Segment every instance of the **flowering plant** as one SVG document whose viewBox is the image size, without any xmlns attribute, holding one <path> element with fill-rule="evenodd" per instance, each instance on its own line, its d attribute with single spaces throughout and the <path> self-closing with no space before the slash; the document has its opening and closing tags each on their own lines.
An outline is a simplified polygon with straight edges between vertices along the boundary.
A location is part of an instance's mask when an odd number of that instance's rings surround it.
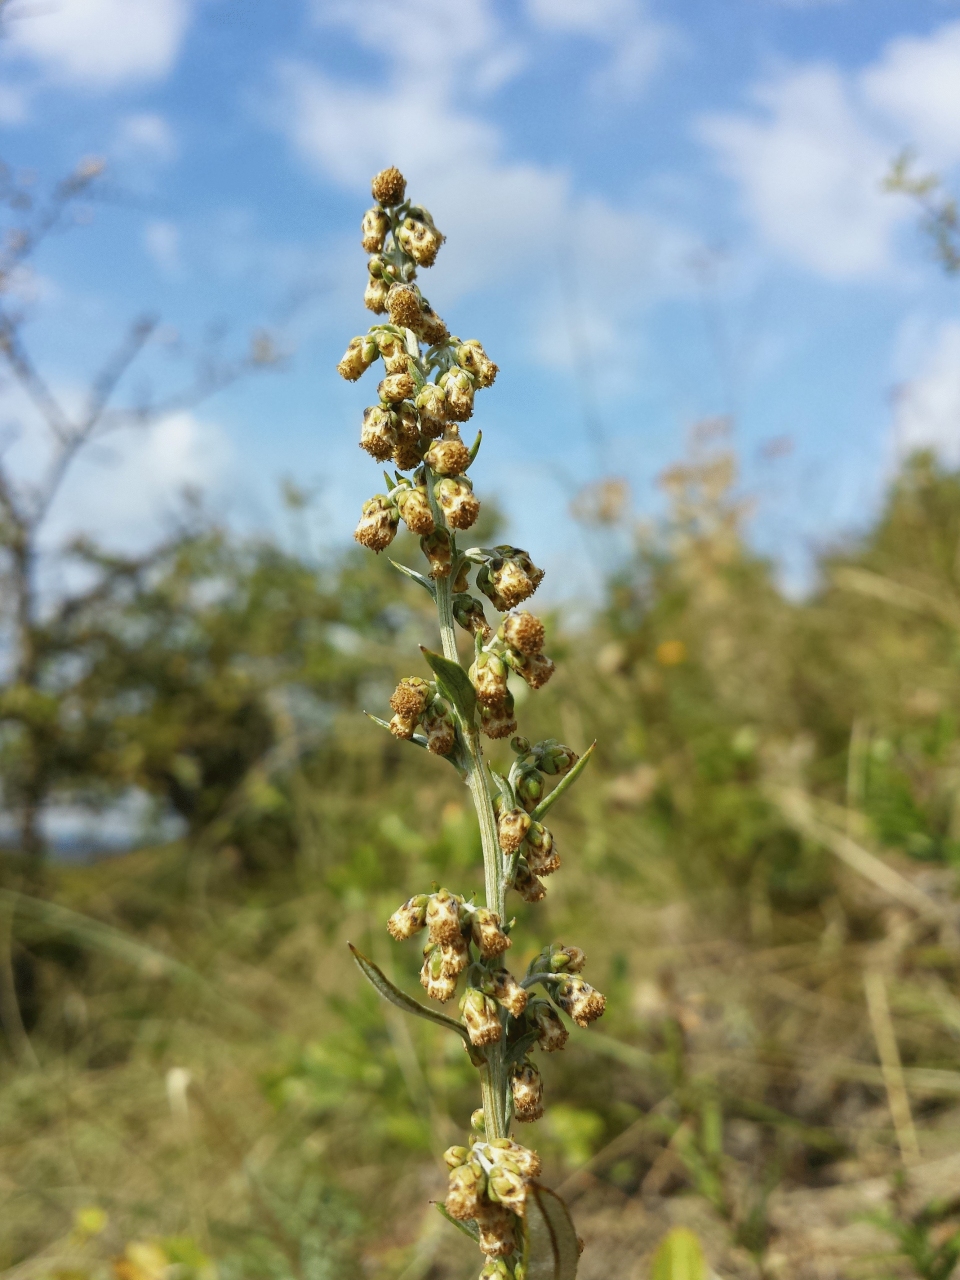
<svg viewBox="0 0 960 1280">
<path fill-rule="evenodd" d="M 362 244 L 369 256 L 365 305 L 386 319 L 351 341 L 337 370 L 352 382 L 382 358 L 385 368 L 376 403 L 363 413 L 360 444 L 372 457 L 395 467 L 385 490 L 365 502 L 355 538 L 377 553 L 390 545 L 402 521 L 420 540 L 427 572 L 395 566 L 427 591 L 438 609 L 441 653 L 422 648 L 430 675 L 404 677 L 391 697 L 392 720 L 374 719 L 396 736 L 451 762 L 470 789 L 482 838 L 485 896 L 482 904 L 444 888 L 418 895 L 397 908 L 386 926 L 398 942 L 428 931 L 420 980 L 430 998 L 442 1004 L 453 999 L 463 979 L 458 1020 L 422 1004 L 396 988 L 372 962 L 352 948 L 359 967 L 385 998 L 458 1034 L 479 1074 L 482 1107 L 474 1111 L 469 1145 L 448 1149 L 449 1191 L 441 1211 L 477 1241 L 486 1258 L 481 1279 L 573 1280 L 580 1246 L 562 1200 L 539 1184 L 540 1159 L 510 1136 L 512 1123 L 537 1120 L 543 1113 L 541 1076 L 531 1054 L 562 1049 L 569 1035 L 561 1011 L 583 1028 L 603 1013 L 605 998 L 579 975 L 586 961 L 581 949 L 557 945 L 544 948 L 518 980 L 503 963 L 513 939 L 505 908 L 509 891 L 532 903 L 544 898 L 543 880 L 561 865 L 554 839 L 542 820 L 589 760 L 552 738 L 534 743 L 517 735 L 510 673 L 537 690 L 551 678 L 555 665 L 543 652 L 543 622 L 519 606 L 535 592 L 544 576 L 524 550 L 508 545 L 460 548 L 457 535 L 473 526 L 481 509 L 467 474 L 480 446 L 480 433 L 470 448 L 461 439 L 459 426 L 472 416 L 476 391 L 492 386 L 498 370 L 478 341 L 455 338 L 415 284 L 418 269 L 431 266 L 444 239 L 427 210 L 406 200 L 403 174 L 391 167 L 373 178 L 374 205 L 362 218 Z M 485 760 L 481 737 L 509 739 L 514 757 L 509 769 L 498 772 Z M 472 664 L 460 663 L 456 627 L 472 636 Z M 481 595 L 504 617 L 496 628 L 488 620 Z"/>
</svg>

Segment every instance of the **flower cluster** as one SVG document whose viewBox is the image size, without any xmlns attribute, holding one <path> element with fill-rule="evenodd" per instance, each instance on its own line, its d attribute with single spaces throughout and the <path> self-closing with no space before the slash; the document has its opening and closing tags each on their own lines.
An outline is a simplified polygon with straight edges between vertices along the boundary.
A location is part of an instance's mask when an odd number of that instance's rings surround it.
<svg viewBox="0 0 960 1280">
<path fill-rule="evenodd" d="M 529 1188 L 541 1172 L 538 1156 L 509 1138 L 511 1123 L 535 1121 L 543 1114 L 543 1082 L 531 1053 L 562 1050 L 569 1035 L 564 1015 L 583 1028 L 602 1015 L 606 999 L 580 976 L 586 959 L 578 947 L 548 946 L 518 979 L 503 963 L 513 940 L 505 903 L 511 890 L 530 904 L 545 896 L 543 880 L 561 867 L 556 841 L 541 818 L 587 763 L 556 738 L 532 743 L 517 732 L 512 679 L 538 691 L 554 674 L 542 620 L 521 606 L 535 593 L 544 576 L 526 551 L 509 545 L 460 548 L 457 536 L 474 525 L 481 509 L 467 474 L 477 454 L 481 435 L 468 448 L 459 429 L 472 416 L 476 391 L 492 386 L 498 371 L 478 341 L 453 337 L 416 285 L 418 269 L 431 266 L 444 239 L 427 211 L 406 199 L 406 182 L 395 168 L 373 178 L 374 205 L 362 218 L 362 244 L 369 257 L 365 306 L 385 319 L 351 341 L 338 367 L 342 377 L 354 382 L 378 361 L 384 362 L 377 403 L 363 412 L 360 444 L 376 461 L 393 463 L 386 490 L 365 502 L 355 539 L 377 553 L 391 544 L 402 522 L 419 540 L 427 572 L 402 569 L 427 589 L 437 606 L 443 654 L 423 650 L 432 675 L 402 678 L 391 697 L 390 733 L 451 761 L 469 786 L 479 819 L 484 861 L 485 903 L 440 888 L 411 897 L 388 919 L 388 931 L 399 942 L 426 931 L 420 982 L 432 1001 L 453 1001 L 463 980 L 456 1022 L 401 994 L 364 956 L 357 961 L 386 998 L 456 1029 L 481 1073 L 484 1107 L 474 1115 L 472 1144 L 446 1152 L 451 1182 L 445 1208 L 451 1217 L 469 1224 L 487 1258 L 480 1280 L 524 1280 L 524 1228 Z M 501 772 L 492 769 L 483 755 L 481 733 L 494 740 L 511 738 L 512 762 Z M 470 658 L 460 658 L 455 626 L 471 636 Z M 498 623 L 487 620 L 486 603 L 503 616 Z"/>
</svg>

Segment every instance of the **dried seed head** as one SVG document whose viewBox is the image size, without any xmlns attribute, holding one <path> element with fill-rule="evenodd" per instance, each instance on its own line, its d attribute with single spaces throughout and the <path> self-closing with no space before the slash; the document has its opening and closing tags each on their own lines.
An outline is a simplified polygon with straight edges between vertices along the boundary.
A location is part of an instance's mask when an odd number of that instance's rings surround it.
<svg viewBox="0 0 960 1280">
<path fill-rule="evenodd" d="M 501 813 L 498 819 L 498 828 L 499 842 L 503 851 L 507 853 L 514 853 L 521 847 L 531 824 L 529 816 L 521 809 L 511 809 Z"/>
<path fill-rule="evenodd" d="M 505 969 L 500 969 L 490 974 L 488 981 L 485 985 L 485 990 L 491 995 L 514 1017 L 519 1018 L 526 1008 L 528 997 L 526 990 L 520 985 L 509 971 Z"/>
<path fill-rule="evenodd" d="M 360 521 L 355 531 L 354 537 L 359 543 L 377 552 L 389 546 L 396 534 L 399 522 L 399 516 L 395 505 L 384 495 L 377 495 L 364 503 Z"/>
<path fill-rule="evenodd" d="M 417 727 L 417 720 L 398 714 L 394 714 L 389 723 L 389 727 L 392 734 L 396 737 L 404 740 L 408 740 L 412 739 Z"/>
<path fill-rule="evenodd" d="M 434 531 L 435 524 L 427 493 L 423 487 L 404 489 L 397 496 L 397 504 L 400 515 L 411 531 L 419 535 L 428 535 Z"/>
<path fill-rule="evenodd" d="M 389 374 L 409 373 L 410 359 L 405 344 L 400 336 L 387 330 L 379 330 L 376 336 L 378 349 Z"/>
<path fill-rule="evenodd" d="M 395 284 L 389 290 L 386 301 L 391 320 L 397 326 L 416 330 L 422 319 L 421 301 L 418 289 L 409 285 Z"/>
<path fill-rule="evenodd" d="M 451 369 L 439 380 L 446 393 L 448 416 L 453 420 L 459 422 L 467 421 L 472 415 L 474 406 L 474 384 L 469 375 L 462 369 Z"/>
<path fill-rule="evenodd" d="M 543 1114 L 543 1107 L 542 1103 L 543 1087 L 539 1071 L 530 1061 L 526 1060 L 514 1067 L 511 1077 L 511 1088 L 513 1096 L 515 1118 L 520 1122 L 529 1122 L 539 1119 Z"/>
<path fill-rule="evenodd" d="M 536 743 L 532 750 L 533 759 L 537 765 L 544 773 L 561 776 L 567 772 L 577 763 L 579 757 L 573 749 L 559 742 L 555 739 L 549 739 Z"/>
<path fill-rule="evenodd" d="M 469 942 L 459 934 L 449 943 L 440 944 L 439 949 L 441 956 L 441 966 L 444 976 L 456 979 L 462 973 L 469 963 Z"/>
<path fill-rule="evenodd" d="M 537 1178 L 541 1172 L 541 1161 L 537 1153 L 507 1138 L 491 1140 L 486 1146 L 486 1155 L 495 1163 L 507 1162 L 516 1167 L 524 1177 Z"/>
<path fill-rule="evenodd" d="M 514 650 L 524 655 L 539 654 L 544 643 L 545 633 L 543 624 L 539 618 L 524 610 L 509 614 L 504 620 L 501 630 L 505 642 Z"/>
<path fill-rule="evenodd" d="M 428 682 L 419 676 L 404 677 L 399 683 L 390 699 L 390 706 L 396 713 L 411 719 L 418 720 L 426 710 L 433 698 L 433 692 Z"/>
<path fill-rule="evenodd" d="M 384 314 L 387 310 L 387 300 L 390 286 L 388 282 L 382 278 L 370 274 L 363 298 L 365 307 L 376 314 Z"/>
<path fill-rule="evenodd" d="M 435 346 L 447 340 L 449 333 L 446 324 L 425 299 L 421 299 L 421 311 L 418 323 L 414 326 L 417 336 L 429 346 Z"/>
<path fill-rule="evenodd" d="M 452 565 L 452 551 L 449 534 L 444 529 L 436 529 L 433 533 L 421 538 L 421 548 L 430 563 L 430 577 L 434 579 L 446 577 L 450 574 Z"/>
<path fill-rule="evenodd" d="M 390 226 L 388 216 L 380 208 L 371 208 L 364 214 L 361 225 L 361 243 L 364 250 L 368 253 L 379 253 L 383 250 L 385 238 Z"/>
<path fill-rule="evenodd" d="M 582 1028 L 603 1015 L 606 1001 L 605 997 L 582 979 L 576 976 L 564 978 L 559 985 L 554 998 L 562 1010 L 566 1013 Z"/>
<path fill-rule="evenodd" d="M 469 1153 L 466 1147 L 460 1146 L 452 1146 L 444 1152 L 443 1159 L 450 1169 L 455 1169 L 467 1163 L 469 1158 Z"/>
<path fill-rule="evenodd" d="M 377 173 L 370 184 L 373 197 L 377 202 L 385 206 L 396 206 L 403 202 L 406 185 L 405 178 L 396 167 L 392 166 Z"/>
<path fill-rule="evenodd" d="M 527 1182 L 519 1172 L 504 1165 L 494 1165 L 488 1176 L 487 1183 L 488 1195 L 492 1201 L 499 1203 L 521 1218 L 525 1215 L 525 1204 L 527 1189 Z"/>
<path fill-rule="evenodd" d="M 465 630 L 475 636 L 479 635 L 483 641 L 488 641 L 492 634 L 492 630 L 487 622 L 481 602 L 464 591 L 456 595 L 453 600 L 453 611 L 456 622 Z"/>
<path fill-rule="evenodd" d="M 475 339 L 471 339 L 457 347 L 455 355 L 458 365 L 473 376 L 476 385 L 480 387 L 488 387 L 493 384 L 498 370 L 497 365 L 492 362 L 486 354 L 480 342 Z"/>
<path fill-rule="evenodd" d="M 479 1232 L 479 1244 L 481 1251 L 489 1257 L 507 1257 L 517 1249 L 517 1241 L 515 1231 L 516 1217 L 502 1205 L 486 1201 L 476 1215 L 476 1221 Z"/>
<path fill-rule="evenodd" d="M 552 833 L 538 822 L 533 822 L 528 833 L 525 851 L 525 857 L 530 871 L 539 876 L 550 875 L 560 867 L 560 858 L 555 849 Z"/>
<path fill-rule="evenodd" d="M 464 530 L 469 528 L 474 524 L 480 513 L 480 502 L 474 495 L 470 481 L 462 477 L 446 477 L 435 485 L 435 494 L 449 524 L 452 528 Z"/>
<path fill-rule="evenodd" d="M 535 874 L 532 873 L 522 858 L 521 858 L 516 871 L 513 886 L 525 901 L 529 903 L 534 903 L 542 900 L 546 893 L 545 888 Z"/>
<path fill-rule="evenodd" d="M 445 390 L 436 383 L 426 383 L 420 390 L 415 401 L 420 416 L 422 432 L 434 440 L 441 436 L 447 423 Z"/>
<path fill-rule="evenodd" d="M 398 419 L 392 411 L 380 405 L 368 407 L 364 410 L 360 442 L 360 446 L 376 460 L 383 461 L 390 457 L 397 443 L 398 437 Z"/>
<path fill-rule="evenodd" d="M 545 999 L 537 998 L 528 1002 L 527 1011 L 528 1023 L 533 1023 L 532 1028 L 539 1032 L 539 1047 L 546 1052 L 552 1052 L 563 1049 L 569 1034 L 555 1008 Z"/>
<path fill-rule="evenodd" d="M 426 955 L 421 969 L 420 980 L 429 997 L 443 1003 L 449 1001 L 456 993 L 457 977 L 446 972 L 440 947 L 432 947 Z"/>
<path fill-rule="evenodd" d="M 499 1041 L 503 1033 L 496 1002 L 477 988 L 468 987 L 460 1002 L 460 1011 L 471 1042 L 474 1046 L 482 1046 Z"/>
<path fill-rule="evenodd" d="M 448 1191 L 445 1202 L 445 1206 L 449 1215 L 459 1221 L 465 1221 L 476 1218 L 489 1205 L 484 1196 L 486 1179 L 479 1162 L 472 1160 L 451 1170 L 449 1176 Z"/>
<path fill-rule="evenodd" d="M 401 471 L 411 470 L 420 464 L 423 452 L 419 430 L 419 425 L 416 411 L 409 402 L 403 402 L 395 406 L 397 421 L 397 441 L 392 456 L 396 467 Z"/>
<path fill-rule="evenodd" d="M 429 268 L 434 264 L 439 248 L 445 238 L 434 226 L 430 217 L 425 210 L 417 210 L 423 217 L 407 216 L 398 232 L 397 239 L 400 247 L 422 267 Z"/>
<path fill-rule="evenodd" d="M 476 582 L 479 589 L 484 592 L 499 611 L 505 612 L 515 607 L 535 591 L 543 577 L 543 571 L 534 566 L 528 554 L 523 550 L 507 546 L 497 546 L 491 560 L 478 571 Z"/>
<path fill-rule="evenodd" d="M 418 895 L 411 898 L 393 913 L 387 922 L 387 928 L 392 937 L 399 941 L 410 938 L 425 927 L 428 895 Z"/>
<path fill-rule="evenodd" d="M 469 451 L 457 435 L 451 434 L 446 438 L 434 441 L 426 452 L 425 461 L 438 476 L 460 476 L 467 470 L 471 461 Z"/>
<path fill-rule="evenodd" d="M 537 690 L 547 683 L 556 669 L 553 661 L 541 653 L 536 653 L 529 655 L 522 655 L 522 660 L 515 665 L 515 670 L 525 681 L 531 689 Z"/>
<path fill-rule="evenodd" d="M 475 687 L 478 701 L 483 705 L 494 708 L 502 707 L 508 693 L 506 665 L 500 656 L 491 652 L 481 651 L 468 672 Z"/>
<path fill-rule="evenodd" d="M 544 777 L 535 766 L 529 763 L 524 763 L 516 774 L 515 791 L 522 807 L 529 813 L 535 809 L 544 795 Z"/>
<path fill-rule="evenodd" d="M 427 749 L 436 755 L 446 756 L 453 750 L 456 740 L 455 728 L 447 706 L 441 699 L 436 698 L 424 715 L 421 724 L 427 736 Z"/>
<path fill-rule="evenodd" d="M 488 908 L 479 908 L 472 914 L 471 921 L 472 937 L 480 952 L 483 959 L 489 959 L 501 954 L 511 946 L 511 939 L 501 930 L 499 915 Z"/>
<path fill-rule="evenodd" d="M 358 336 L 351 340 L 343 357 L 337 367 L 337 372 L 346 380 L 355 382 L 376 359 L 376 343 L 368 336 Z M 369 351 L 372 343 L 374 354 Z"/>
<path fill-rule="evenodd" d="M 392 403 L 398 403 L 412 396 L 415 390 L 415 383 L 413 377 L 407 372 L 388 374 L 378 385 L 378 393 L 382 401 Z"/>
<path fill-rule="evenodd" d="M 517 728 L 517 723 L 514 712 L 514 701 L 513 696 L 508 690 L 504 701 L 498 706 L 480 705 L 481 731 L 491 739 L 500 739 L 511 736 Z"/>
<path fill-rule="evenodd" d="M 459 915 L 463 900 L 458 896 L 443 888 L 429 896 L 426 912 L 426 923 L 429 930 L 430 942 L 436 944 L 453 942 L 461 936 L 461 929 Z"/>
</svg>

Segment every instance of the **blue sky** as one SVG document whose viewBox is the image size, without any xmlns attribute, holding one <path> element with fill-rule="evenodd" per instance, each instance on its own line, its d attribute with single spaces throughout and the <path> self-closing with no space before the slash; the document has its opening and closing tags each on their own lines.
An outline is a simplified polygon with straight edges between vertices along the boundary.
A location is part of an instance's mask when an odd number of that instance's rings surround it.
<svg viewBox="0 0 960 1280">
<path fill-rule="evenodd" d="M 899 451 L 929 442 L 960 462 L 960 282 L 946 280 L 931 261 L 909 202 L 879 190 L 892 157 L 906 145 L 956 185 L 960 163 L 960 2 L 956 0 L 647 0 L 391 0 L 58 0 L 44 7 L 15 0 L 0 53 L 0 153 L 13 168 L 35 170 L 41 187 L 90 153 L 107 157 L 114 202 L 95 206 L 92 223 L 51 240 L 18 288 L 27 300 L 30 336 L 51 381 L 69 400 L 139 310 L 157 310 L 165 322 L 143 366 L 160 385 L 177 377 L 176 350 L 222 322 L 237 345 L 257 325 L 277 326 L 291 358 L 285 373 L 257 378 L 140 435 L 114 438 L 75 472 L 50 523 L 50 538 L 84 527 L 121 544 L 150 538 L 185 482 L 204 488 L 213 507 L 245 527 L 277 524 L 277 482 L 284 474 L 317 491 L 316 534 L 327 545 L 349 538 L 362 500 L 377 489 L 378 470 L 357 447 L 360 413 L 374 389 L 340 383 L 333 368 L 348 339 L 370 322 L 361 301 L 365 270 L 357 233 L 372 171 L 396 162 L 449 239 L 422 287 L 456 333 L 481 338 L 503 372 L 476 415 L 486 440 L 474 472 L 479 492 L 498 494 L 516 539 L 552 570 L 554 597 L 577 593 L 589 577 L 586 543 L 567 513 L 580 486 L 610 474 L 628 480 L 637 519 L 658 511 L 657 473 L 684 454 L 697 420 L 730 414 L 757 541 L 799 583 L 812 550 L 868 518 Z M 43 445 L 10 389 L 0 388 L 7 457 L 28 475 Z"/>
</svg>

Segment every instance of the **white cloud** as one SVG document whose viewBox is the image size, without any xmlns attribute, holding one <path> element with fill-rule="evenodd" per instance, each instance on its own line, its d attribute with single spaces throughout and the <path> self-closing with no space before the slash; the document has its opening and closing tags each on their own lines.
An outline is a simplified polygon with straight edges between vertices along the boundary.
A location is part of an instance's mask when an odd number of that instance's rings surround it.
<svg viewBox="0 0 960 1280">
<path fill-rule="evenodd" d="M 27 118 L 28 110 L 28 99 L 26 93 L 22 89 L 7 85 L 0 84 L 0 125 L 11 125 L 21 123 Z"/>
<path fill-rule="evenodd" d="M 144 229 L 144 245 L 150 257 L 162 272 L 169 275 L 177 275 L 182 267 L 180 251 L 180 234 L 176 225 L 170 221 L 154 220 L 147 223 Z"/>
<path fill-rule="evenodd" d="M 894 438 L 896 454 L 901 457 L 919 448 L 933 448 L 949 465 L 960 466 L 960 321 L 954 320 L 942 324 L 937 332 L 927 338 L 925 351 L 918 374 L 902 387 L 898 396 L 894 424 Z"/>
<path fill-rule="evenodd" d="M 890 269 L 896 226 L 916 213 L 907 201 L 884 192 L 881 183 L 894 157 L 906 143 L 918 146 L 924 162 L 940 166 L 960 162 L 960 22 L 942 25 L 925 37 L 904 37 L 890 41 L 877 60 L 856 72 L 844 72 L 830 63 L 785 68 L 751 90 L 753 110 L 711 114 L 699 120 L 700 135 L 713 150 L 724 172 L 739 185 L 743 209 L 765 243 L 799 264 L 832 279 L 866 277 Z"/>
<path fill-rule="evenodd" d="M 635 97 L 645 89 L 651 78 L 680 43 L 674 28 L 650 15 L 639 0 L 538 0 L 527 0 L 527 12 L 532 23 L 542 31 L 585 36 L 610 47 L 610 60 L 594 78 L 593 87 L 604 94 L 625 98 Z"/>
<path fill-rule="evenodd" d="M 146 160 L 162 163 L 170 162 L 177 156 L 177 143 L 170 125 L 160 114 L 149 112 L 130 114 L 120 122 L 112 151 L 119 159 Z"/>
<path fill-rule="evenodd" d="M 960 161 L 960 21 L 943 26 L 927 37 L 901 37 L 889 43 L 877 64 L 865 70 L 861 78 L 862 90 L 868 103 L 887 117 L 893 129 L 900 131 L 902 140 L 916 145 L 935 163 L 950 164 Z"/>
<path fill-rule="evenodd" d="M 190 19 L 190 0 L 55 0 L 49 5 L 37 6 L 10 27 L 6 49 L 38 61 L 52 77 L 71 83 L 96 88 L 109 88 L 125 82 L 160 78 L 170 70 L 176 58 Z"/>
</svg>

